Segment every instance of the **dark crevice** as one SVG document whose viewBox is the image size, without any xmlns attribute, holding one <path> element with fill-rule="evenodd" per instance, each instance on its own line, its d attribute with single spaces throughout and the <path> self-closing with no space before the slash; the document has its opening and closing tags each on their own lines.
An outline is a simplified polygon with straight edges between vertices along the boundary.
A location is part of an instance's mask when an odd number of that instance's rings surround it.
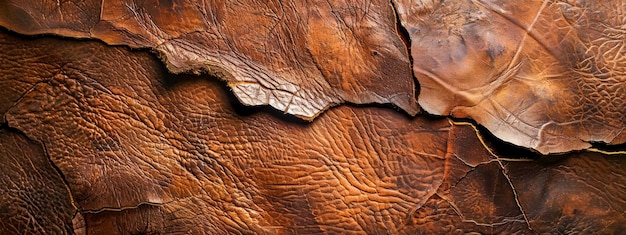
<svg viewBox="0 0 626 235">
<path fill-rule="evenodd" d="M 524 158 L 537 159 L 542 157 L 542 155 L 534 150 L 512 144 L 513 143 L 506 142 L 497 137 L 490 131 L 485 127 L 479 124 L 475 124 L 481 136 L 490 143 L 490 147 L 501 157 L 510 158 Z"/>
<path fill-rule="evenodd" d="M 291 123 L 304 126 L 309 125 L 318 118 L 326 114 L 328 110 L 322 112 L 314 119 L 309 121 L 274 108 L 268 105 L 261 105 L 249 106 L 241 103 L 227 83 L 227 82 L 220 78 L 203 72 L 199 74 L 173 74 L 163 66 L 160 70 L 160 74 L 164 74 L 163 79 L 163 83 L 167 89 L 171 89 L 178 85 L 187 82 L 191 82 L 201 80 L 206 81 L 213 86 L 217 86 L 224 91 L 228 99 L 229 104 L 238 116 L 247 117 L 259 114 L 260 113 L 266 113 L 277 119 Z M 417 116 L 413 116 L 397 106 L 390 103 L 367 103 L 361 104 L 346 102 L 339 105 L 334 105 L 328 109 L 334 109 L 343 106 L 358 108 L 380 108 L 397 112 L 402 114 L 410 119 L 419 117 L 434 120 L 444 119 L 445 117 L 421 113 Z"/>
<path fill-rule="evenodd" d="M 266 113 L 277 119 L 291 123 L 305 126 L 310 124 L 320 117 L 326 114 L 328 110 L 345 106 L 357 108 L 380 108 L 394 111 L 402 114 L 409 118 L 415 118 L 416 116 L 411 115 L 404 110 L 391 103 L 364 103 L 362 104 L 347 102 L 332 105 L 327 109 L 323 111 L 317 116 L 310 120 L 293 115 L 277 109 L 269 105 L 260 105 L 248 106 L 239 101 L 239 100 L 226 81 L 218 77 L 209 74 L 205 71 L 203 71 L 198 74 L 189 74 L 185 73 L 181 74 L 176 74 L 172 73 L 163 66 L 160 69 L 160 74 L 164 74 L 164 84 L 167 89 L 171 89 L 179 84 L 201 80 L 207 81 L 213 86 L 217 86 L 225 92 L 229 104 L 238 116 L 247 117 L 259 114 L 260 113 Z M 437 117 L 438 120 L 446 117 Z M 421 113 L 416 117 L 422 117 Z"/>
<path fill-rule="evenodd" d="M 511 143 L 502 140 L 494 135 L 485 127 L 475 121 L 476 120 L 465 118 L 450 118 L 456 122 L 461 122 L 470 123 L 478 129 L 478 133 L 483 139 L 488 146 L 497 156 L 502 158 L 521 159 L 530 159 L 537 160 L 547 156 L 541 154 L 535 150 L 515 145 Z"/>
<path fill-rule="evenodd" d="M 412 56 L 411 47 L 412 43 L 410 35 L 408 31 L 404 26 L 401 21 L 399 13 L 395 4 L 393 0 L 390 0 L 390 3 L 394 12 L 396 23 L 396 31 L 399 37 L 404 44 L 407 52 L 410 64 L 410 69 L 412 77 L 414 81 L 415 87 L 415 94 L 417 98 L 420 93 L 420 86 L 418 81 L 415 75 L 413 70 L 414 60 Z"/>
<path fill-rule="evenodd" d="M 180 84 L 187 82 L 191 82 L 200 80 L 207 81 L 212 86 L 217 86 L 225 92 L 229 104 L 237 115 L 244 117 L 255 115 L 259 113 L 266 113 L 278 119 L 288 122 L 301 125 L 308 125 L 312 122 L 284 112 L 267 105 L 263 105 L 249 106 L 241 103 L 232 90 L 224 80 L 215 76 L 210 75 L 205 72 L 197 74 L 174 74 L 168 71 L 161 62 L 160 74 L 164 74 L 163 78 L 163 82 L 167 90 L 170 89 Z"/>
<path fill-rule="evenodd" d="M 60 177 L 65 185 L 67 190 L 73 206 L 76 208 L 77 212 L 80 212 L 81 210 L 74 199 L 74 194 L 71 189 L 70 184 L 65 175 L 62 171 L 52 160 L 48 151 L 46 144 L 42 141 L 41 144 L 42 147 L 46 158 L 49 162 L 50 164 Z"/>
<path fill-rule="evenodd" d="M 160 203 L 143 202 L 139 202 L 137 205 L 124 207 L 104 207 L 93 210 L 83 210 L 82 213 L 87 216 L 90 214 L 116 213 L 132 210 L 141 210 L 147 208 L 157 208 L 166 204 L 179 201 L 181 199 L 179 199 L 168 202 Z"/>
<path fill-rule="evenodd" d="M 476 127 L 479 133 L 491 150 L 499 157 L 503 158 L 516 159 L 532 159 L 537 163 L 545 166 L 553 164 L 557 164 L 565 160 L 572 155 L 563 153 L 559 154 L 552 154 L 544 155 L 533 149 L 515 145 L 511 143 L 502 140 L 494 135 L 485 127 L 479 124 L 472 120 L 467 121 L 472 122 Z"/>
<path fill-rule="evenodd" d="M 10 132 L 17 133 L 25 137 L 29 141 L 40 144 L 43 153 L 46 159 L 57 174 L 58 174 L 67 190 L 68 196 L 72 205 L 76 209 L 75 213 L 80 213 L 80 209 L 75 200 L 74 199 L 74 195 L 71 189 L 70 184 L 66 177 L 63 173 L 61 169 L 53 162 L 48 151 L 46 144 L 42 141 L 36 140 L 27 135 L 26 133 L 19 129 L 11 126 L 8 121 L 4 123 L 0 123 L 0 130 L 6 130 Z"/>
<path fill-rule="evenodd" d="M 563 161 L 578 153 L 590 152 L 586 149 L 578 150 L 561 153 L 542 154 L 535 150 L 528 148 L 515 145 L 504 141 L 494 135 L 485 127 L 477 123 L 473 120 L 464 120 L 473 123 L 477 128 L 481 136 L 489 143 L 489 147 L 499 156 L 505 158 L 512 158 L 516 159 L 521 158 L 533 159 L 538 163 L 544 165 L 554 164 Z M 610 153 L 626 152 L 626 143 L 613 145 L 602 142 L 592 142 L 590 148 Z"/>
<path fill-rule="evenodd" d="M 626 152 L 626 143 L 618 144 L 609 144 L 602 142 L 591 142 L 592 147 L 590 148 L 594 148 L 602 151 L 609 152 Z"/>
<path fill-rule="evenodd" d="M 63 183 L 66 188 L 70 202 L 75 209 L 73 219 L 78 214 L 83 214 L 82 210 L 78 204 L 75 200 L 74 194 L 70 186 L 70 184 L 68 180 L 63 172 L 54 162 L 51 158 L 49 152 L 48 153 L 48 148 L 44 141 L 35 141 L 39 143 L 40 143 L 41 146 L 46 158 L 50 165 L 55 171 L 61 179 Z M 77 228 L 74 228 L 74 224 L 72 222 L 72 226 L 73 228 L 75 232 Z"/>
<path fill-rule="evenodd" d="M 344 105 L 349 107 L 358 108 L 379 108 L 389 110 L 402 114 L 408 118 L 412 118 L 421 117 L 421 113 L 415 116 L 409 114 L 409 113 L 395 105 L 391 103 L 368 103 L 360 104 L 356 103 L 346 102 L 339 106 L 337 106 L 331 107 L 331 109 L 340 107 L 340 106 Z M 323 113 L 319 115 L 322 117 Z"/>
</svg>

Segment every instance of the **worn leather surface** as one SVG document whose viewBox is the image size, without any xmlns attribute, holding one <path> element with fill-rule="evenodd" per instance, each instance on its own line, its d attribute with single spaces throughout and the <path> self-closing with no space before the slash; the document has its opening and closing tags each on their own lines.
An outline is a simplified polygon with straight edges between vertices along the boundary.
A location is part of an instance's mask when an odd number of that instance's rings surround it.
<svg viewBox="0 0 626 235">
<path fill-rule="evenodd" d="M 542 153 L 556 153 L 588 148 L 592 142 L 621 143 L 625 141 L 626 105 L 623 91 L 626 87 L 623 22 L 624 4 L 618 1 L 436 1 L 428 2 L 398 1 L 399 16 L 411 39 L 411 52 L 414 60 L 413 69 L 421 87 L 419 105 L 429 113 L 474 119 L 499 138 L 517 145 L 535 149 Z"/>
<path fill-rule="evenodd" d="M 368 2 L 354 1 L 316 1 L 308 2 L 256 1 L 252 0 L 235 2 L 229 1 L 90 1 L 68 2 L 16 1 L 6 0 L 0 3 L 0 25 L 25 34 L 52 33 L 68 36 L 97 38 L 111 44 L 121 44 L 139 48 L 151 48 L 159 52 L 171 72 L 208 72 L 226 80 L 239 100 L 246 105 L 268 105 L 285 112 L 310 120 L 329 107 L 345 102 L 358 103 L 393 103 L 412 115 L 418 113 L 414 81 L 411 74 L 407 49 L 397 32 L 394 11 L 389 2 L 380 0 Z"/>
<path fill-rule="evenodd" d="M 0 25 L 24 34 L 49 33 L 72 37 L 100 39 L 110 44 L 120 44 L 138 48 L 150 48 L 157 52 L 172 72 L 209 73 L 226 80 L 239 101 L 247 105 L 267 105 L 309 121 L 330 107 L 345 102 L 361 104 L 376 103 L 391 103 L 414 116 L 418 110 L 414 92 L 419 88 L 419 105 L 430 114 L 473 119 L 502 140 L 547 154 L 590 148 L 593 142 L 620 144 L 626 142 L 624 110 L 624 75 L 623 4 L 618 1 L 502 1 L 498 0 L 452 1 L 288 1 L 140 1 L 23 1 L 5 0 L 0 2 Z M 410 56 L 404 43 L 410 43 Z M 413 74 L 420 84 L 414 83 Z"/>
<path fill-rule="evenodd" d="M 624 230 L 626 205 L 623 180 L 626 174 L 626 159 L 620 156 L 589 152 L 547 157 L 506 145 L 481 132 L 471 123 L 421 115 L 414 118 L 388 108 L 342 106 L 328 110 L 311 123 L 298 121 L 267 109 L 241 106 L 225 85 L 205 75 L 174 75 L 151 53 L 89 40 L 81 41 L 51 37 L 28 38 L 3 31 L 0 41 L 1 56 L 20 63 L 1 63 L 0 81 L 6 84 L 28 84 L 21 88 L 0 90 L 11 105 L 5 104 L 7 126 L 23 132 L 28 138 L 38 142 L 48 158 L 65 178 L 65 186 L 49 190 L 64 196 L 68 188 L 79 212 L 69 228 L 66 212 L 36 208 L 29 212 L 64 218 L 69 232 L 96 234 L 172 233 L 219 234 L 288 234 L 351 233 L 355 234 L 478 233 L 612 233 Z M 38 184 L 28 178 L 42 171 L 43 163 L 34 163 L 35 169 L 9 165 L 6 171 L 26 175 L 10 178 L 20 193 Z M 23 165 L 30 161 L 13 145 L 3 154 Z M 35 203 L 67 205 L 67 198 L 48 196 Z M 58 221 L 36 220 L 45 229 Z M 13 227 L 27 226 L 30 221 L 10 221 Z"/>
<path fill-rule="evenodd" d="M 0 234 L 68 234 L 74 231 L 72 220 L 77 211 L 72 201 L 71 194 L 61 175 L 54 167 L 39 144 L 26 138 L 20 131 L 9 129 L 5 126 L 0 126 Z"/>
</svg>

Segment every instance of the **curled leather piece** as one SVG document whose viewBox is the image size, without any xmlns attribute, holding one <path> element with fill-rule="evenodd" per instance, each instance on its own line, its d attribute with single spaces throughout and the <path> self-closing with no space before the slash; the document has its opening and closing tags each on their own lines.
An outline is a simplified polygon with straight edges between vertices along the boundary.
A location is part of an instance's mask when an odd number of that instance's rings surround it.
<svg viewBox="0 0 626 235">
<path fill-rule="evenodd" d="M 48 37 L 35 39 L 2 36 L 0 46 L 5 56 L 21 63 L 0 65 L 1 69 L 12 73 L 0 73 L 0 81 L 18 80 L 20 74 L 29 74 L 35 82 L 8 108 L 7 124 L 22 131 L 30 138 L 45 144 L 49 159 L 64 176 L 80 213 L 72 221 L 74 231 L 90 234 L 106 233 L 157 234 L 186 233 L 295 234 L 344 233 L 386 234 L 445 233 L 554 233 L 577 232 L 595 234 L 623 230 L 626 195 L 620 182 L 626 175 L 626 158 L 587 152 L 565 155 L 557 161 L 554 157 L 541 158 L 532 152 L 498 147 L 493 138 L 482 137 L 472 124 L 425 117 L 410 118 L 385 108 L 341 106 L 327 111 L 312 123 L 287 121 L 283 114 L 273 114 L 266 109 L 238 108 L 224 85 L 201 76 L 172 75 L 151 53 L 89 41 L 80 41 Z M 35 211 L 53 217 L 63 213 L 41 209 Z M 62 203 L 65 198 L 50 198 L 45 204 Z M 14 161 L 27 166 L 28 158 L 14 157 Z M 31 53 L 21 53 L 10 48 L 29 48 Z M 14 144 L 7 149 L 12 154 L 21 150 Z M 13 168 L 1 172 L 18 173 Z M 0 183 L 0 191 L 9 187 Z M 38 183 L 22 180 L 25 185 Z M 52 189 L 55 193 L 68 190 Z M 31 168 L 25 172 L 40 172 Z"/>
<path fill-rule="evenodd" d="M 22 40 L 10 37 L 4 45 L 9 48 L 14 40 L 40 54 L 35 55 L 18 53 L 7 55 L 23 62 L 15 65 L 16 74 L 41 66 L 54 69 L 32 75 L 45 77 L 44 81 L 33 85 L 7 112 L 8 124 L 25 132 L 28 136 L 45 144 L 51 160 L 64 173 L 85 221 L 87 233 L 178 233 L 192 230 L 197 233 L 299 233 L 380 232 L 400 226 L 406 215 L 434 192 L 443 175 L 449 123 L 445 120 L 409 119 L 404 114 L 383 108 L 357 109 L 345 106 L 330 110 L 312 123 L 293 123 L 264 112 L 243 115 L 233 108 L 233 101 L 220 83 L 204 77 L 170 75 L 159 61 L 147 52 L 133 52 L 124 47 L 111 47 L 95 41 L 79 42 L 49 38 Z M 393 128 L 401 122 L 404 128 Z"/>
<path fill-rule="evenodd" d="M 626 87 L 626 57 L 624 40 L 623 3 L 600 1 L 506 1 L 492 0 L 415 2 L 398 0 L 396 4 L 402 24 L 410 34 L 414 73 L 422 87 L 418 102 L 424 110 L 433 114 L 475 119 L 499 138 L 516 145 L 534 149 L 544 154 L 565 152 L 589 148 L 592 142 L 618 144 L 626 142 L 624 130 L 626 121 L 626 97 L 623 91 Z"/>
<path fill-rule="evenodd" d="M 0 2 L 0 25 L 24 34 L 51 33 L 71 37 L 96 38 L 115 45 L 126 45 L 137 48 L 151 48 L 159 52 L 170 71 L 176 73 L 193 71 L 197 73 L 206 71 L 227 81 L 238 100 L 247 105 L 269 105 L 286 113 L 310 120 L 332 106 L 345 102 L 360 104 L 373 103 L 391 103 L 414 116 L 418 111 L 415 95 L 415 84 L 411 73 L 407 49 L 396 30 L 395 12 L 389 1 L 295 1 L 291 2 L 273 1 L 139 1 L 125 0 L 103 1 L 17 1 L 9 0 Z"/>
<path fill-rule="evenodd" d="M 593 142 L 620 144 L 626 141 L 623 91 L 624 87 L 623 25 L 619 2 L 604 3 L 600 1 L 541 1 L 511 2 L 495 0 L 413 2 L 409 1 L 355 1 L 271 2 L 145 1 L 67 1 L 55 3 L 20 1 L 0 1 L 0 25 L 25 34 L 51 33 L 74 37 L 97 38 L 111 44 L 120 44 L 143 48 L 151 48 L 159 52 L 171 72 L 209 72 L 226 80 L 239 101 L 247 105 L 267 105 L 310 121 L 331 106 L 345 102 L 358 103 L 392 103 L 410 114 L 417 114 L 414 82 L 411 74 L 409 57 L 395 24 L 401 23 L 410 38 L 414 73 L 421 85 L 420 105 L 432 114 L 474 119 L 504 141 L 536 150 L 544 154 L 565 152 L 589 148 Z M 396 11 L 401 22 L 395 21 Z"/>
</svg>

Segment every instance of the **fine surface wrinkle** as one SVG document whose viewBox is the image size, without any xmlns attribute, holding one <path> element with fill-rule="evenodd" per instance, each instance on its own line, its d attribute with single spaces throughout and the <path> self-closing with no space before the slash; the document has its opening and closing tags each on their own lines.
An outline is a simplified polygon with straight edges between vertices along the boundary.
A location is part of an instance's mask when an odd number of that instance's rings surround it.
<svg viewBox="0 0 626 235">
<path fill-rule="evenodd" d="M 388 1 L 381 0 L 371 1 L 260 1 L 250 0 L 242 2 L 220 1 L 134 1 L 130 0 L 65 2 L 19 1 L 8 0 L 0 3 L 0 25 L 24 34 L 51 33 L 71 37 L 96 38 L 115 45 L 126 45 L 137 48 L 151 48 L 159 52 L 171 72 L 207 72 L 226 80 L 239 101 L 247 105 L 267 105 L 309 121 L 328 108 L 344 102 L 360 104 L 375 103 L 390 103 L 414 116 L 418 111 L 414 84 L 406 48 L 396 31 L 395 13 Z"/>
<path fill-rule="evenodd" d="M 532 160 L 539 157 L 530 152 L 508 152 L 504 155 L 491 146 L 495 140 L 480 136 L 472 124 L 427 117 L 410 118 L 386 108 L 341 106 L 327 111 L 313 123 L 287 122 L 283 116 L 269 113 L 261 109 L 243 116 L 236 110 L 223 84 L 200 76 L 171 75 L 151 53 L 95 42 L 53 38 L 20 38 L 3 31 L 0 42 L 3 57 L 20 62 L 1 67 L 0 81 L 23 80 L 20 75 L 27 74 L 37 83 L 28 83 L 31 89 L 14 89 L 17 99 L 8 99 L 7 125 L 21 130 L 30 138 L 44 143 L 50 160 L 64 175 L 79 213 L 62 213 L 38 208 L 32 211 L 54 218 L 67 214 L 76 233 L 97 234 L 159 234 L 184 233 L 213 234 L 321 234 L 347 233 L 356 234 L 476 233 L 609 233 L 623 230 L 626 200 L 622 180 L 626 175 L 626 158 L 586 152 L 564 155 L 560 161 L 546 163 Z M 19 144 L 11 144 L 5 151 L 19 164 L 28 163 Z M 11 181 L 31 187 L 38 183 L 11 177 Z M 67 199 L 50 197 L 45 204 L 63 204 Z M 24 175 L 16 167 L 1 172 Z M 52 189 L 49 193 L 66 193 L 68 188 Z M 13 227 L 22 226 L 20 221 L 8 220 Z M 27 204 L 15 206 L 22 210 L 38 203 Z M 30 48 L 29 54 L 11 48 Z M 0 191 L 10 187 L 0 183 Z"/>
</svg>

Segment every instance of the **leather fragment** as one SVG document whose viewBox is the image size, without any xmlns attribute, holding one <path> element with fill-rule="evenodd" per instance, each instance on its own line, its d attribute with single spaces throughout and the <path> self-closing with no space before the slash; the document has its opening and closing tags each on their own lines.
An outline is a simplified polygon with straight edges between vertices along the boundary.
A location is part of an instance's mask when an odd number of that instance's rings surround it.
<svg viewBox="0 0 626 235">
<path fill-rule="evenodd" d="M 626 121 L 624 96 L 626 63 L 623 35 L 624 22 L 615 19 L 622 19 L 624 4 L 617 1 L 509 1 L 493 0 L 412 2 L 414 1 L 395 1 L 400 19 L 410 36 L 414 72 L 421 87 L 418 104 L 426 111 L 432 114 L 474 119 L 499 138 L 516 145 L 534 149 L 544 154 L 565 152 L 589 148 L 593 142 L 620 144 L 626 142 L 626 136 L 623 132 Z"/>
<path fill-rule="evenodd" d="M 0 25 L 23 34 L 56 34 L 64 36 L 99 39 L 110 44 L 153 49 L 158 52 L 170 71 L 175 73 L 186 72 L 207 72 L 226 80 L 239 101 L 247 105 L 267 105 L 310 121 L 327 108 L 346 102 L 360 104 L 374 103 L 394 105 L 414 116 L 418 111 L 415 95 L 415 84 L 411 73 L 407 49 L 396 30 L 395 12 L 388 1 L 312 1 L 308 2 L 256 1 L 137 1 L 125 0 L 103 1 L 66 1 L 62 2 L 22 1 L 7 0 L 0 3 Z"/>
<path fill-rule="evenodd" d="M 542 158 L 533 152 L 498 147 L 497 140 L 478 132 L 472 124 L 451 121 L 445 118 L 420 117 L 412 118 L 384 108 L 343 106 L 329 110 L 312 123 L 295 122 L 268 110 L 240 107 L 224 85 L 207 77 L 170 74 L 151 53 L 90 41 L 80 41 L 50 37 L 31 39 L 3 36 L 0 48 L 29 47 L 35 54 L 15 53 L 10 57 L 22 62 L 12 67 L 14 74 L 31 73 L 48 79 L 36 84 L 8 109 L 6 124 L 45 144 L 51 161 L 65 176 L 80 214 L 71 221 L 77 233 L 242 233 L 246 234 L 377 233 L 393 234 L 438 233 L 609 233 L 622 230 L 623 212 L 626 206 L 621 179 L 625 177 L 626 158 L 587 152 Z M 58 215 L 54 212 L 37 210 L 43 214 Z M 64 68 L 59 71 L 33 68 Z"/>
</svg>

